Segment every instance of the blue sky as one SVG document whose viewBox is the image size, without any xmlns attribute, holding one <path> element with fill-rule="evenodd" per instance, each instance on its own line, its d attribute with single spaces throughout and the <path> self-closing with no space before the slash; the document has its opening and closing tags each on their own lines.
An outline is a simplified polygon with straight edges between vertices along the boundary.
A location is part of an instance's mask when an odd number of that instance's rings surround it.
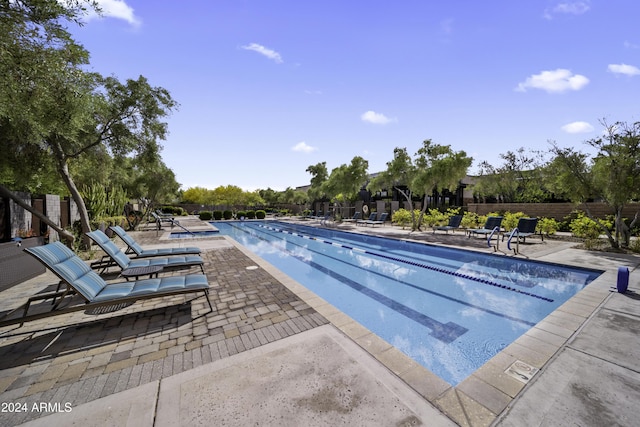
<svg viewBox="0 0 640 427">
<path fill-rule="evenodd" d="M 496 166 L 501 165 L 499 154 L 522 147 L 547 150 L 549 140 L 588 151 L 585 141 L 602 133 L 601 121 L 640 121 L 640 31 L 637 26 L 640 4 L 637 0 L 601 0 L 387 1 L 199 0 L 183 1 L 101 0 L 105 17 L 88 17 L 83 28 L 69 27 L 75 38 L 91 52 L 91 69 L 123 80 L 144 75 L 152 85 L 165 87 L 181 105 L 168 119 L 170 133 L 164 143 L 163 158 L 184 188 L 199 186 L 209 188 L 231 184 L 250 190 L 270 187 L 277 190 L 309 184 L 308 166 L 325 160 L 329 171 L 359 155 L 369 161 L 369 173 L 383 170 L 395 147 L 405 147 L 413 154 L 426 138 L 465 151 L 475 159 L 469 173 L 476 173 L 478 163 L 485 160 Z"/>
</svg>

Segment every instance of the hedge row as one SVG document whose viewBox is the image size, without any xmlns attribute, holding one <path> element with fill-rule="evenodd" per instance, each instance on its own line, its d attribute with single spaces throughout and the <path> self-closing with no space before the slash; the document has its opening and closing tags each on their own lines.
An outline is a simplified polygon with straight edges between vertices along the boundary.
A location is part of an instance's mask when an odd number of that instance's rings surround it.
<svg viewBox="0 0 640 427">
<path fill-rule="evenodd" d="M 212 211 L 214 212 L 206 211 L 201 211 L 199 214 L 199 218 L 204 221 L 215 220 L 230 220 L 234 218 L 234 214 L 231 210 L 227 210 L 223 211 L 219 210 Z M 266 216 L 266 212 L 263 210 L 252 211 L 254 210 L 250 210 L 246 211 L 240 211 L 236 212 L 235 219 L 264 219 Z"/>
</svg>

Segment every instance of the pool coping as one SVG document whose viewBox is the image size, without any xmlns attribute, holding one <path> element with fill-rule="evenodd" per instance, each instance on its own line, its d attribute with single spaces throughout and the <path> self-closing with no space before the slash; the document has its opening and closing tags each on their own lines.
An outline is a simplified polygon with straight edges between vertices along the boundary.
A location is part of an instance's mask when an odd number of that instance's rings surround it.
<svg viewBox="0 0 640 427">
<path fill-rule="evenodd" d="M 353 319 L 230 237 L 224 236 L 229 242 L 328 320 L 332 324 L 412 388 L 427 401 L 460 425 L 489 425 L 498 419 L 526 387 L 528 383 L 535 381 L 535 374 L 531 380 L 524 382 L 507 372 L 516 361 L 523 362 L 541 372 L 545 367 L 584 325 L 587 321 L 607 300 L 612 294 L 609 284 L 614 283 L 616 271 L 606 265 L 596 268 L 605 272 L 601 275 L 456 386 L 452 386 Z M 589 266 L 598 265 L 595 255 L 569 248 L 561 251 L 568 250 L 578 261 L 566 256 L 559 262 L 557 253 L 544 254 L 535 260 L 554 264 L 583 267 L 586 261 Z M 482 253 L 487 252 L 471 248 L 459 248 Z M 628 264 L 634 269 L 637 264 L 637 260 Z M 551 255 L 553 260 L 544 260 Z M 402 240 L 417 242 L 411 239 Z"/>
</svg>

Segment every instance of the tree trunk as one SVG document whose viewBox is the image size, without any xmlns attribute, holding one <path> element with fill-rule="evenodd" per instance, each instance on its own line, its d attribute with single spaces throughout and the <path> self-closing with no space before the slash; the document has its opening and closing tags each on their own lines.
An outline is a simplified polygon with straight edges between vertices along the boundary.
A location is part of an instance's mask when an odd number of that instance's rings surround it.
<svg viewBox="0 0 640 427">
<path fill-rule="evenodd" d="M 414 210 L 412 205 L 411 196 L 411 192 L 410 190 L 408 194 L 403 190 L 397 187 L 395 187 L 398 192 L 403 195 L 408 204 L 410 208 L 410 212 L 412 221 L 412 232 L 415 231 L 419 230 L 419 226 L 417 223 L 415 216 Z"/>
<path fill-rule="evenodd" d="M 624 207 L 619 207 L 616 211 L 616 241 L 620 235 L 623 247 L 629 247 L 631 238 L 631 228 L 635 223 L 639 213 L 636 213 L 630 227 L 626 225 L 622 216 L 622 208 Z"/>
<path fill-rule="evenodd" d="M 586 202 L 583 203 L 583 204 L 588 217 L 597 223 L 606 235 L 610 244 L 612 248 L 617 249 L 619 248 L 619 241 L 614 237 L 609 229 L 604 225 L 602 223 L 599 219 L 593 216 L 590 211 Z M 617 209 L 616 211 L 616 222 L 618 217 Z M 617 229 L 617 223 L 616 226 Z"/>
<path fill-rule="evenodd" d="M 0 184 L 0 195 L 11 199 L 18 205 L 24 209 L 30 212 L 57 232 L 63 238 L 67 241 L 68 246 L 72 246 L 74 241 L 74 237 L 73 235 L 56 224 L 43 214 L 24 202 L 5 187 Z"/>
<path fill-rule="evenodd" d="M 421 224 L 427 209 L 428 205 L 428 195 L 425 191 L 424 199 L 423 200 L 423 204 L 418 222 L 418 229 L 420 229 Z"/>
<path fill-rule="evenodd" d="M 87 249 L 90 248 L 90 240 L 86 235 L 86 233 L 91 231 L 90 223 L 87 209 L 83 199 L 72 178 L 69 171 L 66 157 L 59 145 L 55 142 L 51 142 L 50 145 L 52 147 L 58 166 L 58 170 L 70 193 L 70 194 L 77 206 L 81 224 L 83 248 Z"/>
</svg>

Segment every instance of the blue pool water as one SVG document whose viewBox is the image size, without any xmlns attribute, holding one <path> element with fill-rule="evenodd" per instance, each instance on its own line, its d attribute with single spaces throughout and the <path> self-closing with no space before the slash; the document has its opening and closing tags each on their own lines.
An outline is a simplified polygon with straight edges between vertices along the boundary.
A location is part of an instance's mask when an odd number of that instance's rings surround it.
<svg viewBox="0 0 640 427">
<path fill-rule="evenodd" d="M 456 385 L 602 273 L 595 270 L 581 269 L 455 249 L 278 222 L 215 222 L 221 234 L 228 235 L 306 287 L 451 384 Z"/>
</svg>

